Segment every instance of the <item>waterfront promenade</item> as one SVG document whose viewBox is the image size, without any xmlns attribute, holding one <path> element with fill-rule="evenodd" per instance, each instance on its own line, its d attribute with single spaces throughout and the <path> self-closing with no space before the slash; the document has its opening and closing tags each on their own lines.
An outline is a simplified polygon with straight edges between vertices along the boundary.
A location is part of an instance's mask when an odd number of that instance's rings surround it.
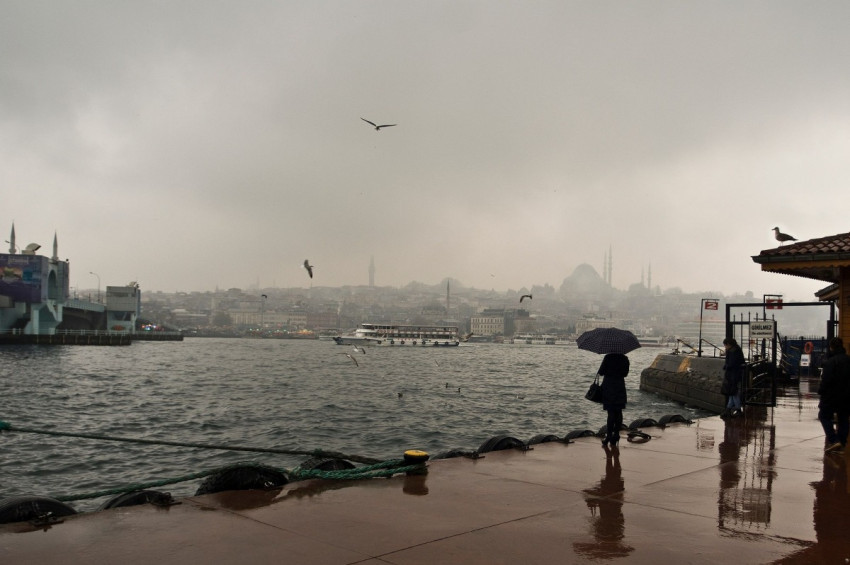
<svg viewBox="0 0 850 565">
<path fill-rule="evenodd" d="M 618 453 L 604 451 L 596 437 L 579 438 L 570 444 L 544 443 L 529 449 L 492 452 L 479 459 L 455 458 L 430 462 L 428 475 L 345 482 L 313 481 L 287 484 L 282 490 L 221 493 L 190 498 L 166 509 L 148 505 L 116 509 L 66 518 L 65 522 L 42 530 L 26 524 L 0 525 L 0 554 L 4 562 L 20 564 L 80 563 L 163 564 L 177 563 L 418 564 L 441 564 L 668 563 L 844 563 L 850 556 L 850 499 L 846 456 L 823 453 L 824 436 L 816 417 L 817 398 L 808 393 L 815 383 L 802 382 L 799 390 L 784 391 L 776 408 L 748 407 L 746 417 L 725 421 L 716 416 L 688 424 L 643 428 L 653 438 L 645 443 L 628 443 L 624 434 Z"/>
</svg>

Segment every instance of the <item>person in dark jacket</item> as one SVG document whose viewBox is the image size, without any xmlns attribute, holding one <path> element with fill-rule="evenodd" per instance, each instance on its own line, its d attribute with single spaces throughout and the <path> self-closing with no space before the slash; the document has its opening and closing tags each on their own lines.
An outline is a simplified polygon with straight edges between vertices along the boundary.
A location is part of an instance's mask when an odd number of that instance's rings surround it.
<svg viewBox="0 0 850 565">
<path fill-rule="evenodd" d="M 822 368 L 820 385 L 817 392 L 820 396 L 818 417 L 823 427 L 826 437 L 826 451 L 839 451 L 844 449 L 850 429 L 850 402 L 848 402 L 848 393 L 850 393 L 850 357 L 846 354 L 842 339 L 837 337 L 831 339 L 828 346 L 827 358 Z"/>
<path fill-rule="evenodd" d="M 724 376 L 721 387 L 721 393 L 725 395 L 727 399 L 726 409 L 721 415 L 722 417 L 742 415 L 742 401 L 741 397 L 742 393 L 743 377 L 744 367 L 746 362 L 742 351 L 735 338 L 725 338 L 723 344 L 725 349 Z"/>
<path fill-rule="evenodd" d="M 616 447 L 619 440 L 619 434 L 623 421 L 623 411 L 627 402 L 627 395 L 624 378 L 628 375 L 630 364 L 628 357 L 624 354 L 616 353 L 605 354 L 597 374 L 604 376 L 601 383 L 603 409 L 608 412 L 607 421 L 606 436 L 602 442 L 603 446 L 611 445 Z"/>
</svg>

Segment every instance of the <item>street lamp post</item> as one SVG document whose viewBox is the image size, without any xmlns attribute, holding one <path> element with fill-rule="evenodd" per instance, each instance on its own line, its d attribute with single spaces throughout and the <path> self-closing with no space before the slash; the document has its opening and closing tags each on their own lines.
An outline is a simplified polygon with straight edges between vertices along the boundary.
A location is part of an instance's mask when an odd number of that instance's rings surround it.
<svg viewBox="0 0 850 565">
<path fill-rule="evenodd" d="M 101 301 L 101 291 L 100 293 L 101 285 L 101 281 L 100 277 L 97 273 L 93 272 L 89 273 L 97 277 L 98 283 L 97 302 L 100 303 Z"/>
</svg>

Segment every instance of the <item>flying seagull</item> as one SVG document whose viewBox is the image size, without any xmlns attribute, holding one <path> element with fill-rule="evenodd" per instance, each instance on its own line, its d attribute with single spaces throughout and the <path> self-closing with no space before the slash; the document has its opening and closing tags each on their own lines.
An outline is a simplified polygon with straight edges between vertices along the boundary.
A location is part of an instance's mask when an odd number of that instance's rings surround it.
<svg viewBox="0 0 850 565">
<path fill-rule="evenodd" d="M 533 298 L 531 294 L 525 294 L 520 297 L 520 303 L 522 302 L 524 298 L 528 298 L 531 299 Z"/>
<path fill-rule="evenodd" d="M 373 122 L 372 122 L 361 117 L 361 121 L 362 120 L 368 123 L 373 126 L 376 131 L 380 131 L 381 128 L 388 127 L 392 127 L 398 125 L 396 124 L 390 124 L 378 125 Z"/>
<path fill-rule="evenodd" d="M 775 239 L 780 242 L 781 246 L 784 242 L 791 241 L 797 241 L 797 239 L 791 235 L 780 232 L 778 227 L 774 227 L 773 230 L 775 233 Z"/>
<path fill-rule="evenodd" d="M 352 355 L 348 353 L 344 353 L 347 357 L 353 361 L 356 366 L 359 366 L 359 364 L 356 359 Z"/>
<path fill-rule="evenodd" d="M 312 277 L 313 279 L 313 266 L 309 264 L 309 262 L 306 258 L 303 263 L 303 266 L 307 271 L 311 279 Z"/>
<path fill-rule="evenodd" d="M 364 353 L 362 354 L 366 354 L 366 352 L 365 348 L 361 347 L 359 347 L 356 345 L 353 346 L 353 347 L 355 351 L 358 351 Z"/>
</svg>

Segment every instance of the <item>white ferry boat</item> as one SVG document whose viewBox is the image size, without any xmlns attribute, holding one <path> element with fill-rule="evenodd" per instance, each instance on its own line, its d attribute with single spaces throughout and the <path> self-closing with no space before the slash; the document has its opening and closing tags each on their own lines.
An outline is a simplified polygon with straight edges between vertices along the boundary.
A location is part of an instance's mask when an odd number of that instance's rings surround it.
<svg viewBox="0 0 850 565">
<path fill-rule="evenodd" d="M 446 347 L 458 346 L 460 342 L 459 332 L 457 326 L 432 326 L 381 324 L 363 323 L 358 326 L 353 334 L 336 336 L 332 339 L 339 345 L 419 346 Z"/>
</svg>

